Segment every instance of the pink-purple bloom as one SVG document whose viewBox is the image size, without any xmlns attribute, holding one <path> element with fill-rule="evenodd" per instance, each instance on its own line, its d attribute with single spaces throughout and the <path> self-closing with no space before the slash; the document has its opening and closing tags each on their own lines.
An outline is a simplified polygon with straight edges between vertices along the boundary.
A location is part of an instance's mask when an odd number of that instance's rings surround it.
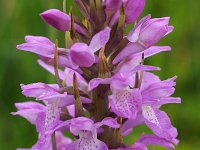
<svg viewBox="0 0 200 150">
<path fill-rule="evenodd" d="M 18 115 L 26 119 L 35 127 L 38 134 L 38 140 L 29 150 L 148 150 L 148 145 L 159 145 L 168 149 L 175 149 L 175 145 L 179 142 L 177 138 L 178 133 L 176 128 L 172 124 L 166 112 L 162 110 L 161 106 L 168 104 L 181 102 L 180 97 L 173 97 L 175 90 L 176 81 L 176 76 L 163 81 L 156 75 L 152 72 L 160 70 L 159 67 L 152 66 L 145 64 L 145 60 L 154 55 L 171 50 L 170 46 L 155 46 L 161 39 L 173 31 L 173 26 L 169 26 L 169 17 L 157 18 L 151 18 L 150 15 L 144 17 L 139 21 L 139 17 L 143 10 L 145 5 L 145 0 L 75 0 L 76 4 L 83 16 L 83 20 L 73 15 L 72 12 L 66 15 L 66 10 L 50 9 L 40 14 L 41 18 L 49 25 L 65 33 L 65 39 L 66 43 L 64 48 L 59 48 L 58 42 L 54 43 L 45 37 L 39 36 L 26 36 L 23 44 L 17 45 L 17 49 L 34 53 L 39 56 L 38 64 L 55 77 L 56 83 L 47 84 L 42 82 L 27 84 L 21 84 L 22 93 L 24 96 L 34 98 L 37 102 L 29 102 L 15 103 L 17 111 L 12 113 L 12 115 Z M 132 133 L 134 128 L 143 124 L 152 131 L 152 134 L 142 134 L 135 142 L 130 145 L 123 144 L 123 138 Z M 133 29 L 126 35 L 124 31 L 127 25 L 135 23 Z M 64 136 L 64 132 L 72 133 L 73 139 Z M 17 150 L 24 150 L 20 148 Z"/>
<path fill-rule="evenodd" d="M 71 27 L 71 17 L 65 13 L 57 9 L 50 9 L 46 11 L 41 13 L 40 15 L 41 17 L 44 21 L 45 22 L 58 30 L 63 31 L 63 32 L 66 31 L 70 31 Z M 80 26 L 77 24 L 75 24 L 75 30 L 80 33 L 83 34 L 85 33 L 84 29 Z"/>
<path fill-rule="evenodd" d="M 104 46 L 105 46 L 108 41 L 110 37 L 110 28 L 106 27 L 108 28 L 106 28 L 93 36 L 89 45 L 88 45 L 84 43 L 76 43 L 70 48 L 69 53 L 70 59 L 76 64 L 81 67 L 88 67 L 92 66 L 95 62 L 95 52 L 96 52 Z"/>
<path fill-rule="evenodd" d="M 115 2 L 110 2 L 113 0 L 105 0 L 107 11 L 111 10 L 115 10 L 115 14 L 112 18 L 110 24 L 113 25 L 116 23 L 119 18 L 120 14 L 119 10 L 120 6 L 122 6 L 123 4 L 125 16 L 125 23 L 128 24 L 134 23 L 138 18 L 142 12 L 144 8 L 145 4 L 145 1 L 147 0 L 116 0 L 116 4 Z"/>
</svg>

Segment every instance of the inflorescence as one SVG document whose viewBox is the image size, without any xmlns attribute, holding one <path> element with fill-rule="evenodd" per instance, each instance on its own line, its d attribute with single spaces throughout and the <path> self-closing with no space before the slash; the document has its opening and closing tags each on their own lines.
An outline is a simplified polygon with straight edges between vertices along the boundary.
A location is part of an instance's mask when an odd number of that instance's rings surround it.
<svg viewBox="0 0 200 150">
<path fill-rule="evenodd" d="M 26 96 L 35 98 L 37 102 L 30 102 L 16 103 L 17 112 L 11 113 L 14 115 L 19 115 L 27 119 L 31 124 L 35 125 L 38 133 L 38 140 L 31 150 L 135 150 L 147 150 L 149 145 L 160 145 L 168 149 L 174 149 L 174 146 L 178 144 L 176 128 L 172 126 L 169 118 L 165 112 L 159 109 L 161 106 L 169 103 L 181 103 L 181 98 L 171 97 L 175 90 L 175 77 L 163 81 L 151 72 L 159 69 L 159 67 L 145 65 L 145 59 L 158 53 L 171 50 L 170 46 L 154 46 L 158 41 L 173 31 L 173 26 L 169 26 L 169 17 L 159 18 L 152 18 L 148 15 L 137 21 L 145 5 L 145 0 L 75 0 L 76 5 L 82 14 L 81 18 L 73 15 L 72 7 L 66 14 L 66 0 L 64 0 L 64 10 L 50 9 L 40 14 L 41 18 L 49 25 L 65 33 L 65 40 L 66 46 L 63 48 L 59 48 L 58 40 L 52 41 L 45 37 L 39 36 L 26 36 L 23 44 L 17 45 L 17 49 L 34 53 L 38 55 L 40 59 L 38 61 L 39 65 L 55 76 L 56 84 L 34 83 L 26 85 L 21 84 L 22 94 Z M 141 136 L 131 145 L 127 145 L 123 143 L 123 137 L 129 135 L 135 127 L 144 124 L 152 131 L 152 134 L 141 133 Z M 134 24 L 133 28 L 126 36 L 125 29 L 129 24 Z M 73 139 L 64 136 L 64 132 L 72 133 Z"/>
</svg>

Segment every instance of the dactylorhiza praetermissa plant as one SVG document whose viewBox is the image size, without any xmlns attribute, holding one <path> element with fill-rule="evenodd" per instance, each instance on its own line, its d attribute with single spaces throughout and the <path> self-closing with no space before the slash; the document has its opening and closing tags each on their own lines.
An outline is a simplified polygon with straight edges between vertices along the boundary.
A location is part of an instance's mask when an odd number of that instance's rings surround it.
<svg viewBox="0 0 200 150">
<path fill-rule="evenodd" d="M 169 17 L 159 18 L 151 18 L 149 15 L 137 21 L 145 5 L 145 0 L 74 0 L 83 17 L 81 19 L 73 15 L 72 8 L 68 15 L 65 9 L 62 11 L 55 9 L 48 10 L 40 14 L 41 18 L 49 25 L 65 33 L 66 48 L 58 48 L 58 41 L 52 42 L 48 38 L 40 36 L 26 36 L 24 44 L 17 45 L 17 49 L 32 52 L 38 55 L 40 59 L 38 62 L 42 67 L 55 76 L 57 84 L 34 83 L 26 85 L 21 84 L 22 93 L 27 97 L 34 97 L 38 102 L 32 102 L 16 103 L 17 112 L 11 113 L 14 115 L 19 115 L 27 119 L 31 124 L 35 125 L 38 133 L 38 140 L 31 150 L 105 150 L 109 149 L 126 150 L 147 150 L 148 145 L 160 145 L 169 149 L 174 149 L 174 146 L 178 144 L 177 135 L 177 130 L 172 125 L 169 118 L 165 112 L 159 109 L 162 105 L 170 103 L 180 103 L 180 98 L 173 97 L 175 82 L 176 77 L 161 81 L 159 77 L 150 72 L 160 69 L 158 67 L 150 66 L 144 64 L 145 59 L 158 53 L 171 50 L 170 46 L 154 46 L 158 41 L 172 31 L 173 27 L 168 25 L 169 21 Z M 127 145 L 123 143 L 123 137 L 129 135 L 134 128 L 140 124 L 144 124 L 152 131 L 152 135 L 141 133 L 141 136 L 131 145 Z M 126 36 L 124 31 L 128 24 L 136 24 Z M 69 132 L 74 136 L 72 140 L 63 135 L 64 131 Z"/>
</svg>

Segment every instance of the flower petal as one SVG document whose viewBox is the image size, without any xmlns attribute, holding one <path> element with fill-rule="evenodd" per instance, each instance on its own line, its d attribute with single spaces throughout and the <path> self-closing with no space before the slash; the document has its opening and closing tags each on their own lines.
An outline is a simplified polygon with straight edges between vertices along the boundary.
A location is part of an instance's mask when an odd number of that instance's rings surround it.
<svg viewBox="0 0 200 150">
<path fill-rule="evenodd" d="M 110 117 L 106 117 L 108 118 L 105 118 L 100 122 L 95 123 L 95 127 L 98 128 L 102 126 L 103 125 L 105 125 L 112 128 L 119 128 L 120 126 L 116 120 L 116 119 Z"/>
<path fill-rule="evenodd" d="M 129 0 L 123 5 L 125 6 L 124 11 L 125 9 L 126 23 L 129 24 L 130 24 L 136 21 L 140 15 L 144 8 L 145 4 L 145 0 Z"/>
<path fill-rule="evenodd" d="M 128 89 L 124 89 L 113 91 L 112 90 L 113 94 L 109 97 L 109 101 L 111 108 L 112 111 L 119 116 L 126 118 L 136 118 L 136 116 L 138 112 L 140 109 L 141 102 L 142 98 L 138 90 L 139 89 L 130 89 L 126 88 Z"/>
<path fill-rule="evenodd" d="M 115 58 L 112 63 L 115 64 L 119 63 L 120 61 L 133 54 L 139 53 L 145 50 L 146 48 L 141 45 L 137 43 L 130 43 L 122 50 L 121 51 Z"/>
<path fill-rule="evenodd" d="M 48 24 L 59 30 L 64 31 L 69 31 L 71 27 L 71 20 L 70 16 L 63 12 L 59 10 L 55 9 L 50 9 L 40 14 L 41 18 Z"/>
<path fill-rule="evenodd" d="M 144 17 L 136 24 L 136 25 L 129 33 L 127 38 L 130 42 L 134 43 L 138 41 L 140 32 L 141 32 L 142 26 L 145 22 L 151 18 L 151 17 L 152 16 L 148 15 Z"/>
<path fill-rule="evenodd" d="M 137 140 L 137 142 L 142 143 L 147 146 L 150 145 L 160 145 L 168 149 L 173 149 L 175 148 L 173 144 L 170 142 L 162 138 L 152 135 L 145 135 L 147 134 L 143 135 Z"/>
<path fill-rule="evenodd" d="M 95 62 L 95 57 L 94 53 L 90 47 L 87 46 L 89 45 L 82 43 L 75 43 L 70 49 L 69 56 L 70 54 L 70 58 L 72 61 L 73 62 L 79 66 L 84 67 L 88 67 L 92 66 Z"/>
<path fill-rule="evenodd" d="M 88 85 L 88 91 L 90 91 L 97 87 L 101 84 L 109 84 L 110 83 L 112 79 L 110 78 L 103 78 L 105 79 L 101 78 L 95 78 L 91 80 Z"/>
<path fill-rule="evenodd" d="M 112 30 L 108 27 L 105 28 L 105 29 L 94 35 L 91 41 L 89 46 L 92 51 L 95 52 L 102 48 L 102 47 L 106 45 L 106 44 L 109 40 L 110 36 L 110 31 Z"/>
<path fill-rule="evenodd" d="M 147 126 L 158 136 L 164 138 L 169 141 L 173 141 L 177 136 L 177 132 L 176 128 L 173 127 L 171 123 L 169 118 L 166 113 L 157 109 L 153 109 L 151 106 L 147 105 L 143 105 L 142 107 L 142 111 L 144 118 L 144 120 Z"/>
</svg>

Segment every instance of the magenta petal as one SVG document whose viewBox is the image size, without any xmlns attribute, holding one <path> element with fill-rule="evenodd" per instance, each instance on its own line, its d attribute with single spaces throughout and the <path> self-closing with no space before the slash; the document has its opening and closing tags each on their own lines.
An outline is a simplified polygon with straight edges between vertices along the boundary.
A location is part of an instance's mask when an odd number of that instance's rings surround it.
<svg viewBox="0 0 200 150">
<path fill-rule="evenodd" d="M 148 57 L 152 56 L 161 52 L 170 51 L 171 49 L 171 47 L 167 46 L 151 46 L 151 47 L 147 49 L 143 52 L 144 54 L 144 58 L 148 58 Z M 142 55 L 141 53 L 140 55 Z"/>
<path fill-rule="evenodd" d="M 157 109 L 153 109 L 151 106 L 147 105 L 143 105 L 142 107 L 143 117 L 144 115 L 144 120 L 147 126 L 158 136 L 164 138 L 169 141 L 173 141 L 172 140 L 177 137 L 177 132 L 176 128 L 173 127 L 171 123 L 169 118 L 166 113 Z"/>
<path fill-rule="evenodd" d="M 27 43 L 22 43 L 24 44 L 17 45 L 17 49 L 34 53 L 38 55 L 41 59 L 48 63 L 53 64 L 54 62 L 54 52 L 55 44 L 51 42 L 48 38 L 39 36 L 27 36 L 26 35 L 25 40 Z M 76 68 L 78 67 L 76 66 L 69 60 L 67 56 L 68 53 L 67 49 L 63 48 L 58 48 L 58 54 L 59 52 L 58 59 L 58 66 Z"/>
<path fill-rule="evenodd" d="M 139 65 L 137 66 L 131 70 L 129 71 L 133 73 L 134 72 L 135 73 L 139 71 L 151 71 L 160 70 L 160 68 L 159 67 L 144 65 Z"/>
<path fill-rule="evenodd" d="M 131 89 L 125 88 L 127 89 L 124 89 L 112 91 L 114 93 L 109 97 L 109 101 L 111 108 L 112 111 L 119 116 L 126 118 L 132 118 L 132 119 L 136 118 L 137 114 L 140 110 L 141 102 L 142 98 L 140 93 L 139 93 L 138 89 Z"/>
<path fill-rule="evenodd" d="M 110 33 L 111 29 L 108 27 L 105 28 L 105 29 L 94 35 L 91 41 L 89 46 L 92 51 L 95 52 L 102 48 L 104 46 L 105 46 L 108 41 L 110 37 Z"/>
<path fill-rule="evenodd" d="M 142 143 L 147 146 L 149 145 L 153 145 L 157 146 L 155 145 L 160 145 L 168 149 L 173 149 L 175 148 L 173 144 L 171 142 L 159 137 L 152 135 L 142 135 L 137 141 L 137 142 Z"/>
<path fill-rule="evenodd" d="M 108 17 L 109 15 L 114 13 L 118 11 L 121 5 L 121 2 L 123 1 L 119 0 L 114 0 L 116 1 L 110 0 L 104 0 L 105 10 Z"/>
<path fill-rule="evenodd" d="M 173 86 L 174 86 L 177 84 L 174 82 L 175 78 L 175 77 L 167 80 L 154 83 L 153 83 L 148 87 L 142 91 L 143 98 L 144 97 L 148 98 L 148 97 L 153 99 L 157 99 L 171 96 L 174 92 L 175 90 Z"/>
<path fill-rule="evenodd" d="M 88 87 L 88 91 L 90 91 L 97 87 L 101 84 L 109 84 L 110 83 L 112 79 L 110 78 L 103 78 L 105 79 L 101 78 L 96 78 L 92 79 L 89 83 Z"/>
<path fill-rule="evenodd" d="M 128 1 L 124 4 L 125 10 L 126 22 L 127 24 L 131 24 L 131 23 L 135 22 L 140 15 L 144 8 L 145 4 L 145 0 L 126 0 Z"/>
<path fill-rule="evenodd" d="M 54 75 L 55 74 L 54 69 L 54 67 L 45 63 L 41 60 L 38 60 L 38 64 L 42 67 L 49 72 Z M 63 71 L 59 69 L 58 71 L 60 79 L 64 80 L 64 79 L 66 76 L 64 72 L 65 71 Z"/>
<path fill-rule="evenodd" d="M 25 36 L 25 41 L 28 43 L 40 43 L 50 45 L 54 45 L 48 38 L 40 36 L 35 36 L 27 35 L 29 36 Z"/>
<path fill-rule="evenodd" d="M 26 85 L 21 84 L 22 93 L 26 96 L 28 97 L 32 97 L 39 98 L 41 96 L 48 94 L 48 95 L 53 94 L 51 95 L 55 94 L 59 94 L 57 90 L 59 89 L 58 85 L 54 84 L 56 85 L 49 85 L 42 83 L 35 83 Z"/>
<path fill-rule="evenodd" d="M 90 47 L 86 44 L 82 43 L 75 43 L 70 49 L 70 50 L 69 54 L 72 61 L 79 66 L 84 67 L 88 67 L 92 66 L 95 62 L 95 57 L 94 53 Z"/>
<path fill-rule="evenodd" d="M 82 149 L 87 150 L 108 150 L 108 148 L 105 143 L 104 143 L 96 138 L 94 138 L 91 136 L 92 137 L 82 138 L 72 143 L 67 146 L 67 149 L 72 150 L 84 150 Z"/>
<path fill-rule="evenodd" d="M 10 114 L 15 115 L 19 115 L 23 117 L 29 121 L 31 123 L 35 125 L 36 123 L 36 121 L 38 116 L 41 112 L 45 112 L 45 106 L 39 103 L 33 102 L 24 102 L 22 103 L 16 103 L 15 105 L 18 110 L 17 112 L 13 112 Z"/>
<path fill-rule="evenodd" d="M 50 58 L 53 58 L 53 51 L 54 47 L 53 43 L 52 45 L 43 44 L 39 43 L 26 43 L 18 45 L 17 44 L 17 49 L 30 52 L 35 53 L 35 54 Z"/>
<path fill-rule="evenodd" d="M 155 83 L 160 82 L 160 78 L 152 73 L 148 72 L 143 72 L 143 78 L 141 86 L 142 91 L 148 87 L 152 84 Z"/>
<path fill-rule="evenodd" d="M 92 131 L 96 130 L 94 126 L 94 122 L 90 119 L 85 117 L 80 117 L 72 119 L 71 118 L 70 130 L 74 135 L 78 135 L 80 131 Z"/>
<path fill-rule="evenodd" d="M 141 30 L 144 23 L 152 17 L 150 15 L 146 15 L 148 16 L 143 17 L 136 25 L 129 33 L 127 38 L 130 42 L 134 43 L 138 41 Z"/>
<path fill-rule="evenodd" d="M 110 117 L 106 117 L 108 118 L 105 118 L 100 122 L 95 123 L 95 127 L 98 128 L 102 126 L 103 125 L 105 125 L 112 128 L 119 128 L 120 126 L 116 120 L 116 119 Z"/>
<path fill-rule="evenodd" d="M 49 10 L 48 10 L 40 14 L 41 18 L 48 24 L 59 30 L 64 31 L 69 31 L 71 26 L 71 21 L 70 16 L 69 16 L 65 13 L 59 10 L 55 9 L 51 9 Z"/>
<path fill-rule="evenodd" d="M 60 110 L 58 106 L 59 106 L 59 100 L 55 100 L 54 102 L 47 104 L 46 116 L 45 117 L 45 122 L 44 126 L 45 130 L 51 129 L 57 125 L 59 121 L 60 117 Z"/>
<path fill-rule="evenodd" d="M 115 58 L 112 63 L 115 64 L 119 63 L 121 60 L 133 54 L 141 52 L 145 50 L 146 48 L 141 45 L 137 43 L 129 43 Z"/>
<path fill-rule="evenodd" d="M 47 92 L 44 93 L 40 96 L 35 99 L 38 100 L 49 100 L 62 99 L 66 99 L 67 95 L 67 92 L 65 92 L 61 94 L 61 93 L 48 92 L 46 93 Z"/>
<path fill-rule="evenodd" d="M 22 103 L 15 103 L 15 107 L 19 110 L 30 109 L 40 109 L 41 110 L 45 108 L 44 105 L 41 104 L 37 102 L 24 102 Z"/>
<path fill-rule="evenodd" d="M 174 30 L 174 26 L 167 26 L 167 34 L 166 32 L 165 36 L 169 34 Z"/>
<path fill-rule="evenodd" d="M 118 64 L 115 70 L 115 72 L 119 72 L 124 73 L 128 72 L 134 68 L 141 63 L 142 59 L 142 54 L 144 54 L 144 57 L 145 59 L 158 53 L 166 51 L 170 51 L 172 49 L 168 46 L 153 46 L 149 48 L 140 53 L 137 53 L 127 57 L 126 59 Z"/>
<path fill-rule="evenodd" d="M 36 123 L 36 122 L 38 115 L 39 114 L 43 111 L 45 110 L 37 109 L 23 109 L 25 110 L 20 110 L 16 112 L 13 112 L 12 115 L 17 115 L 21 116 L 29 121 L 30 123 L 35 125 Z"/>
<path fill-rule="evenodd" d="M 163 97 L 165 98 L 160 98 L 159 101 L 156 102 L 151 104 L 153 107 L 158 107 L 158 108 L 162 106 L 163 105 L 167 104 L 176 103 L 178 104 L 181 103 L 181 98 L 175 97 Z"/>
<path fill-rule="evenodd" d="M 148 20 L 146 23 L 145 22 L 143 28 L 140 34 L 140 39 L 141 41 L 149 46 L 151 46 L 155 44 L 156 43 L 169 32 L 169 29 L 171 32 L 172 28 L 168 29 L 169 17 L 166 17 L 162 18 L 157 18 Z"/>
</svg>

